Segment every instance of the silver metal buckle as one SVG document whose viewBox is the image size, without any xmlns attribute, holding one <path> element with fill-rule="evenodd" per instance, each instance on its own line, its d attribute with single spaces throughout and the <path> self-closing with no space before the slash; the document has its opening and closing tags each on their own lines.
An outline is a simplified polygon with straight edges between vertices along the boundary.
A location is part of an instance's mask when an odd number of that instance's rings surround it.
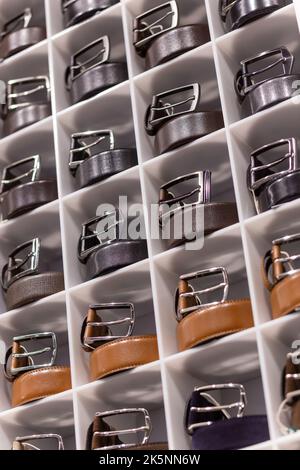
<svg viewBox="0 0 300 470">
<path fill-rule="evenodd" d="M 148 122 L 148 126 L 153 126 L 158 125 L 171 118 L 195 111 L 200 100 L 201 90 L 199 83 L 189 85 L 166 91 L 157 95 L 153 96 L 152 103 L 149 109 Z M 182 94 L 188 95 L 178 100 L 177 96 Z"/>
<path fill-rule="evenodd" d="M 129 315 L 126 316 L 117 320 L 96 322 L 87 322 L 85 326 L 98 327 L 105 326 L 110 327 L 118 325 L 129 325 L 126 333 L 122 335 L 111 335 L 92 337 L 86 337 L 84 341 L 84 346 L 93 349 L 93 344 L 102 341 L 110 341 L 121 338 L 130 337 L 133 331 L 135 322 L 135 311 L 133 303 L 104 303 L 102 304 L 90 305 L 90 309 L 97 311 L 102 310 L 108 310 L 112 309 L 123 310 L 129 310 Z"/>
<path fill-rule="evenodd" d="M 104 412 L 100 413 L 96 413 L 95 417 L 98 417 L 102 419 L 107 418 L 112 416 L 128 414 L 141 414 L 144 418 L 144 425 L 139 427 L 117 430 L 103 431 L 95 432 L 93 436 L 106 437 L 110 437 L 133 434 L 137 435 L 140 431 L 144 433 L 143 437 L 140 443 L 135 442 L 127 444 L 112 445 L 94 449 L 95 450 L 115 450 L 127 448 L 138 445 L 144 445 L 148 443 L 152 429 L 151 421 L 150 416 L 147 410 L 143 408 L 125 408 L 117 410 Z"/>
<path fill-rule="evenodd" d="M 67 73 L 70 73 L 67 81 L 69 86 L 71 81 L 73 81 L 80 76 L 86 72 L 108 61 L 110 54 L 110 44 L 109 37 L 106 35 L 92 42 L 81 49 L 72 56 L 71 66 L 67 69 Z M 97 46 L 99 46 L 99 50 L 90 57 L 87 57 L 89 52 Z"/>
<path fill-rule="evenodd" d="M 221 411 L 226 419 L 230 419 L 234 417 L 239 418 L 243 417 L 244 411 L 247 404 L 247 400 L 245 388 L 239 384 L 230 383 L 226 384 L 216 384 L 208 386 L 198 387 L 194 388 L 194 392 L 199 392 L 200 395 L 207 400 L 212 404 L 212 406 L 202 407 L 190 407 L 189 412 L 202 413 L 209 413 L 214 412 Z M 217 391 L 227 390 L 229 389 L 235 390 L 239 392 L 239 401 L 228 404 L 223 405 L 218 402 L 210 393 Z M 188 433 L 191 434 L 197 429 L 204 426 L 209 426 L 213 424 L 213 421 L 207 421 L 205 422 L 201 422 L 189 425 L 187 428 Z M 231 413 L 236 409 L 236 413 L 233 417 Z"/>
<path fill-rule="evenodd" d="M 35 103 L 34 99 L 31 101 L 22 101 L 22 99 L 30 98 L 40 94 L 42 92 L 44 92 L 44 97 L 39 99 L 37 102 L 38 103 L 50 102 L 50 82 L 48 76 L 38 76 L 34 77 L 30 77 L 17 79 L 13 80 L 9 80 L 7 84 L 7 111 L 11 111 L 17 109 L 28 106 Z M 36 84 L 36 86 L 28 90 L 28 85 L 32 85 Z M 25 89 L 22 91 L 15 91 L 20 87 Z"/>
<path fill-rule="evenodd" d="M 159 217 L 161 225 L 163 225 L 163 219 L 168 218 L 176 212 L 185 208 L 194 206 L 200 204 L 205 204 L 211 201 L 211 171 L 200 171 L 183 176 L 175 179 L 160 187 L 160 196 L 165 194 L 169 197 L 162 197 L 159 202 Z M 188 181 L 192 181 L 195 181 L 195 188 L 178 196 L 176 196 L 170 189 L 175 188 L 179 185 Z M 194 196 L 198 195 L 198 199 L 194 202 L 184 202 Z M 163 212 L 165 207 L 168 212 Z M 177 206 L 172 209 L 169 209 L 173 206 Z"/>
<path fill-rule="evenodd" d="M 54 363 L 56 358 L 57 350 L 57 344 L 56 337 L 55 333 L 51 332 L 47 332 L 43 333 L 36 333 L 14 337 L 12 342 L 19 343 L 23 353 L 12 353 L 11 355 L 12 359 L 18 359 L 27 358 L 30 364 L 26 366 L 14 368 L 12 366 L 9 370 L 7 363 L 6 362 L 6 367 L 7 375 L 14 377 L 22 373 L 46 367 L 51 367 Z M 51 339 L 52 345 L 35 351 L 29 351 L 20 343 L 38 340 L 47 339 Z M 45 354 L 47 353 L 51 353 L 50 361 L 42 364 L 35 364 L 34 359 L 36 356 Z"/>
<path fill-rule="evenodd" d="M 172 0 L 149 10 L 138 16 L 136 18 L 134 22 L 133 32 L 134 38 L 133 44 L 137 50 L 141 49 L 146 44 L 151 41 L 156 37 L 178 26 L 179 16 L 178 8 L 176 0 Z"/>
<path fill-rule="evenodd" d="M 187 315 L 197 310 L 221 304 L 227 300 L 229 288 L 229 282 L 227 270 L 223 267 L 217 267 L 209 269 L 203 270 L 192 273 L 180 276 L 180 280 L 187 281 L 188 285 L 191 290 L 190 292 L 180 293 L 178 299 L 184 299 L 195 298 L 197 305 L 183 309 L 179 309 L 179 301 L 176 310 L 176 317 L 179 322 Z M 205 278 L 214 276 L 221 275 L 223 279 L 221 282 L 205 289 L 195 290 L 189 281 L 201 278 Z M 217 301 L 213 301 L 208 303 L 202 303 L 201 299 L 201 295 L 216 292 L 222 290 L 222 296 L 221 300 Z"/>
<path fill-rule="evenodd" d="M 296 261 L 300 260 L 300 254 L 293 255 L 289 255 L 288 251 L 281 251 L 282 256 L 279 258 L 274 260 L 274 263 L 281 264 L 284 268 L 284 272 L 279 275 L 275 276 L 273 271 L 273 275 L 275 280 L 275 284 L 285 278 L 293 275 L 300 272 L 300 268 L 298 269 L 294 268 L 293 263 Z M 272 242 L 272 246 L 280 246 L 300 241 L 300 234 L 294 234 L 277 239 Z M 269 282 L 274 285 L 273 280 Z M 267 260 L 271 258 L 270 254 Z"/>
<path fill-rule="evenodd" d="M 5 291 L 16 281 L 26 276 L 31 275 L 36 273 L 38 268 L 39 263 L 40 249 L 40 242 L 39 238 L 34 238 L 34 239 L 18 246 L 8 257 L 8 263 L 3 267 L 2 274 L 2 286 Z"/>
<path fill-rule="evenodd" d="M 103 152 L 110 150 L 114 150 L 115 147 L 114 134 L 112 130 L 100 130 L 96 131 L 91 131 L 76 133 L 72 134 L 71 139 L 71 144 L 69 164 L 70 171 L 75 174 L 77 169 L 82 162 L 86 159 Z M 101 147 L 101 150 L 98 148 Z"/>
<path fill-rule="evenodd" d="M 0 184 L 0 194 L 5 192 L 20 184 L 24 183 L 28 179 L 30 183 L 35 181 L 39 178 L 41 166 L 40 159 L 40 155 L 35 155 L 21 160 L 8 166 L 4 167 Z M 23 167 L 27 167 L 29 166 L 28 170 L 18 175 L 14 170 L 22 170 Z"/>
<path fill-rule="evenodd" d="M 298 350 L 288 353 L 287 358 L 290 359 L 293 364 L 296 364 L 296 359 L 299 364 L 300 355 L 300 351 L 298 348 Z M 300 367 L 299 369 L 299 373 L 295 374 L 286 374 L 285 376 L 286 380 L 300 380 Z M 299 383 L 299 390 L 300 388 L 300 381 Z"/>
<path fill-rule="evenodd" d="M 79 242 L 78 254 L 79 258 L 82 262 L 95 251 L 96 251 L 101 247 L 108 245 L 117 239 L 118 235 L 120 231 L 120 226 L 123 222 L 122 214 L 118 208 L 114 211 L 108 212 L 103 215 L 104 216 L 99 216 L 89 220 L 88 222 L 82 225 L 82 231 L 81 236 Z M 109 218 L 113 218 L 113 222 L 109 223 L 105 229 L 101 230 L 97 229 L 97 225 L 105 221 L 109 222 Z M 110 232 L 115 228 L 113 236 L 110 236 Z M 94 225 L 95 229 L 91 229 Z"/>
<path fill-rule="evenodd" d="M 283 69 L 281 74 L 277 74 L 276 77 L 288 75 L 292 73 L 294 62 L 294 58 L 286 47 L 283 46 L 273 50 L 269 50 L 259 54 L 257 56 L 241 61 L 241 69 L 236 78 L 236 89 L 239 95 L 243 98 L 254 88 L 270 79 L 269 77 L 255 83 L 254 78 L 264 73 L 265 73 L 281 64 Z M 276 61 L 252 72 L 249 71 L 249 67 L 254 64 L 258 63 L 263 60 L 277 55 L 281 56 Z"/>
<path fill-rule="evenodd" d="M 57 449 L 55 450 L 64 450 L 64 446 L 62 437 L 60 435 L 56 434 L 35 434 L 37 435 L 33 435 L 22 437 L 16 437 L 14 440 L 12 450 L 41 450 L 40 448 L 35 445 L 31 443 L 32 441 L 43 440 L 55 440 L 57 444 Z M 18 447 L 21 445 L 22 449 L 16 449 L 15 446 Z"/>
<path fill-rule="evenodd" d="M 220 0 L 220 8 L 219 8 L 221 15 L 222 20 L 225 22 L 226 18 L 226 17 L 229 12 L 238 1 L 241 1 L 239 0 Z"/>
<path fill-rule="evenodd" d="M 3 40 L 4 37 L 13 32 L 19 30 L 23 28 L 28 28 L 29 25 L 32 19 L 32 12 L 30 8 L 26 8 L 22 14 L 18 15 L 10 20 L 4 24 L 2 31 L 0 35 L 0 40 Z"/>
</svg>

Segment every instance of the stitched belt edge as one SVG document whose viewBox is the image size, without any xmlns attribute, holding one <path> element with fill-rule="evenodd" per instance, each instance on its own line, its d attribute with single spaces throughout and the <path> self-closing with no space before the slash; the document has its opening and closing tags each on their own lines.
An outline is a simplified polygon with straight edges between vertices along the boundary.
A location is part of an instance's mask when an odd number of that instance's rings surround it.
<svg viewBox="0 0 300 470">
<path fill-rule="evenodd" d="M 281 8 L 286 5 L 286 1 L 275 0 L 277 1 L 275 3 L 274 0 L 256 0 L 254 3 L 253 0 L 249 2 L 242 0 L 234 4 L 226 16 L 226 21 L 225 23 L 227 31 L 232 31 L 241 27 L 273 12 Z"/>
<path fill-rule="evenodd" d="M 275 319 L 288 315 L 294 311 L 295 309 L 300 307 L 300 273 L 297 273 L 284 279 L 279 282 L 272 288 L 271 293 L 271 306 L 273 319 Z"/>
<path fill-rule="evenodd" d="M 74 4 L 69 6 L 64 12 L 64 22 L 65 28 L 78 24 L 90 18 L 104 10 L 120 2 L 117 0 L 98 0 L 94 2 L 94 5 L 87 9 L 85 5 L 84 5 L 84 1 L 78 2 Z M 79 6 L 79 3 L 83 4 Z"/>
</svg>

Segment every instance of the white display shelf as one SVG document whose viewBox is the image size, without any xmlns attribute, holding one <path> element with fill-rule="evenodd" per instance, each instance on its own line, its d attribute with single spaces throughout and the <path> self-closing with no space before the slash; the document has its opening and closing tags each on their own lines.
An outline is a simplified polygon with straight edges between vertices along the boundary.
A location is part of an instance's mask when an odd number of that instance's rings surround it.
<svg viewBox="0 0 300 470">
<path fill-rule="evenodd" d="M 184 431 L 183 420 L 187 400 L 196 385 L 236 381 L 245 384 L 249 403 L 246 414 L 267 413 L 271 439 L 252 448 L 261 450 L 300 449 L 300 434 L 281 437 L 276 421 L 276 413 L 280 400 L 280 381 L 286 354 L 294 340 L 299 338 L 300 320 L 296 314 L 272 322 L 269 299 L 260 276 L 260 262 L 274 238 L 300 230 L 299 214 L 300 202 L 296 201 L 257 216 L 246 186 L 246 172 L 251 151 L 280 137 L 300 137 L 298 127 L 300 106 L 298 97 L 251 117 L 242 114 L 234 93 L 233 81 L 241 60 L 267 49 L 285 45 L 296 55 L 295 70 L 300 72 L 300 10 L 298 1 L 237 31 L 225 34 L 218 13 L 218 0 L 177 0 L 184 22 L 207 23 L 210 29 L 210 42 L 150 71 L 145 71 L 144 62 L 135 53 L 132 43 L 132 21 L 135 16 L 163 2 L 159 0 L 125 0 L 85 22 L 67 29 L 63 28 L 60 0 L 18 0 L 18 6 L 40 6 L 38 24 L 47 25 L 47 39 L 0 64 L 0 80 L 6 80 L 36 74 L 50 74 L 53 116 L 0 140 L 0 168 L 25 156 L 40 153 L 45 175 L 57 178 L 59 199 L 13 221 L 0 223 L 0 267 L 5 264 L 8 251 L 18 244 L 39 235 L 51 255 L 51 266 L 64 270 L 66 290 L 28 306 L 8 312 L 0 294 L 0 339 L 8 348 L 14 335 L 48 330 L 57 332 L 59 347 L 58 363 L 71 365 L 73 390 L 18 408 L 10 409 L 10 391 L 1 374 L 0 379 L 0 449 L 9 449 L 15 436 L 49 432 L 61 433 L 67 449 L 84 449 L 87 429 L 96 411 L 141 406 L 148 408 L 153 422 L 152 441 L 168 440 L 171 449 L 190 449 L 190 440 Z M 166 252 L 163 242 L 150 238 L 150 206 L 157 202 L 160 185 L 180 175 L 198 170 L 211 170 L 216 200 L 237 201 L 240 223 L 207 237 L 203 249 L 195 252 L 177 248 Z M 177 349 L 174 297 L 179 275 L 221 264 L 228 269 L 230 281 L 230 298 L 250 297 L 254 316 L 254 328 L 181 353 Z M 134 302 L 137 311 L 136 333 L 158 333 L 160 361 L 89 384 L 88 355 L 80 347 L 80 328 L 90 303 L 112 301 Z M 149 256 L 146 260 L 95 280 L 87 281 L 84 269 L 77 260 L 77 245 L 82 223 L 94 216 L 100 203 L 117 203 L 119 195 L 127 195 L 130 202 L 143 203 Z M 158 156 L 153 141 L 144 131 L 144 116 L 153 94 L 197 81 L 201 84 L 203 103 L 207 109 L 223 109 L 224 128 L 177 150 Z M 139 165 L 87 189 L 78 189 L 68 169 L 70 137 L 73 132 L 112 128 L 120 145 L 137 148 Z M 87 43 L 105 34 L 111 35 L 111 57 L 117 60 L 126 60 L 130 79 L 84 102 L 72 105 L 64 85 L 64 75 L 72 54 Z M 0 0 L 0 26 L 11 16 L 16 6 L 9 0 Z"/>
</svg>

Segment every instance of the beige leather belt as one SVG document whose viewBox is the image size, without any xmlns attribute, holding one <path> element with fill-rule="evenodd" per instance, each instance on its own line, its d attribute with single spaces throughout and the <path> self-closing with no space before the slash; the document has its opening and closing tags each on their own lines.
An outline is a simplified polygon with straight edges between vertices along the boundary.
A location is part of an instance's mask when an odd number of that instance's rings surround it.
<svg viewBox="0 0 300 470">
<path fill-rule="evenodd" d="M 180 351 L 192 348 L 205 342 L 234 333 L 250 328 L 254 326 L 250 299 L 234 300 L 226 300 L 229 285 L 227 271 L 223 268 L 212 268 L 212 269 L 200 271 L 190 274 L 181 276 L 176 296 L 176 313 L 178 322 L 177 331 L 177 335 L 178 347 Z M 219 302 L 212 299 L 204 304 L 202 298 L 203 295 L 209 292 L 215 293 L 218 289 L 223 291 L 223 297 Z M 223 276 L 223 282 L 205 287 L 203 282 L 208 280 L 211 276 Z M 202 280 L 202 284 L 200 290 L 195 289 L 191 284 L 191 280 Z"/>
<path fill-rule="evenodd" d="M 294 312 L 300 308 L 300 271 L 296 268 L 297 258 L 292 254 L 282 249 L 282 245 L 290 245 L 291 250 L 296 243 L 300 241 L 300 234 L 290 235 L 273 241 L 271 250 L 267 252 L 263 260 L 262 267 L 262 275 L 265 286 L 270 292 L 272 315 L 274 319 L 284 316 L 290 313 Z"/>
<path fill-rule="evenodd" d="M 156 335 L 131 336 L 134 324 L 134 306 L 131 304 L 100 304 L 89 307 L 88 314 L 82 326 L 81 340 L 83 349 L 88 352 L 91 352 L 90 359 L 90 374 L 91 380 L 98 380 L 112 374 L 130 369 L 158 360 L 159 358 L 157 340 Z M 105 322 L 97 313 L 98 310 L 108 310 L 111 309 L 119 309 L 117 310 L 129 309 L 132 315 L 122 320 L 109 321 Z M 111 329 L 112 325 L 119 325 L 122 323 L 130 325 L 125 336 L 122 337 L 113 335 Z"/>
<path fill-rule="evenodd" d="M 14 337 L 12 347 L 6 352 L 5 367 L 5 375 L 8 381 L 12 382 L 12 407 L 18 406 L 62 392 L 71 388 L 71 381 L 70 368 L 63 366 L 54 366 L 57 348 L 56 338 L 55 333 L 38 333 Z M 45 341 L 49 342 L 50 339 L 52 345 L 33 351 L 28 351 L 23 344 L 34 341 L 44 345 Z M 36 365 L 33 358 L 39 355 L 45 356 L 45 354 L 50 355 L 49 361 L 41 365 Z"/>
<path fill-rule="evenodd" d="M 296 432 L 300 430 L 300 358 L 299 351 L 295 351 L 294 353 L 289 353 L 287 356 L 286 366 L 283 373 L 283 382 L 282 387 L 284 400 L 280 406 L 277 416 L 277 420 L 280 428 L 283 434 L 289 434 L 292 432 Z"/>
</svg>

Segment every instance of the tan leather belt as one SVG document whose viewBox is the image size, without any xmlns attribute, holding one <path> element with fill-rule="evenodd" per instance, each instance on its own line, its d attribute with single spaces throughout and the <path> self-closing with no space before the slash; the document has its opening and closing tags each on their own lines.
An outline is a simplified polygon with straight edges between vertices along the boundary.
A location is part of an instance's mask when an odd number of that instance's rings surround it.
<svg viewBox="0 0 300 470">
<path fill-rule="evenodd" d="M 37 333 L 13 338 L 13 346 L 6 352 L 5 367 L 5 376 L 12 384 L 12 407 L 18 406 L 62 392 L 71 388 L 71 381 L 70 368 L 62 366 L 54 366 L 57 348 L 56 337 L 54 333 Z M 32 341 L 44 342 L 45 340 L 52 341 L 52 345 L 33 351 L 28 351 L 23 344 Z M 36 365 L 33 359 L 38 355 L 42 355 L 51 353 L 50 361 L 41 365 Z M 10 357 L 11 361 L 9 366 Z"/>
<path fill-rule="evenodd" d="M 262 265 L 262 275 L 265 286 L 270 292 L 272 315 L 274 319 L 284 316 L 290 313 L 294 312 L 300 308 L 300 272 L 293 264 L 298 261 L 293 255 L 289 255 L 286 250 L 282 251 L 282 246 L 288 244 L 292 247 L 294 243 L 299 242 L 300 235 L 296 234 L 272 241 L 272 249 L 265 254 Z"/>
<path fill-rule="evenodd" d="M 83 349 L 88 352 L 91 352 L 90 361 L 90 374 L 91 380 L 98 380 L 112 374 L 130 369 L 155 361 L 159 359 L 157 340 L 156 336 L 152 335 L 136 336 L 131 336 L 134 323 L 134 308 L 132 304 L 101 304 L 89 307 L 88 314 L 82 326 L 81 340 Z M 131 315 L 130 319 L 119 320 L 107 322 L 103 321 L 97 313 L 98 310 L 117 309 L 130 309 Z M 108 325 L 111 327 L 115 324 L 120 325 L 121 322 L 130 324 L 128 331 L 125 337 L 118 337 L 113 335 Z"/>
<path fill-rule="evenodd" d="M 225 268 L 212 268 L 212 269 L 200 271 L 190 274 L 181 276 L 176 296 L 176 311 L 178 321 L 177 334 L 178 347 L 180 351 L 192 348 L 208 341 L 234 333 L 250 328 L 254 326 L 250 299 L 234 300 L 226 300 L 228 288 L 228 276 Z M 201 286 L 201 290 L 197 290 L 191 285 L 191 281 L 196 279 L 207 280 L 209 277 L 223 275 L 223 282 L 205 287 Z M 213 293 L 218 290 L 223 290 L 223 298 L 219 301 L 211 301 L 204 304 L 202 300 L 201 296 L 207 293 L 207 289 Z"/>
<path fill-rule="evenodd" d="M 156 450 L 168 450 L 168 443 L 150 443 L 149 440 L 152 428 L 150 416 L 147 410 L 143 408 L 122 408 L 121 410 L 117 410 L 100 413 L 97 413 L 92 423 L 88 429 L 86 443 L 86 450 L 99 450 L 103 451 L 120 450 L 141 450 L 145 451 Z M 117 430 L 117 429 L 108 423 L 109 418 L 117 416 L 118 415 L 132 415 L 138 419 L 138 416 L 142 416 L 144 423 L 139 427 L 128 427 L 128 429 Z M 138 437 L 138 433 L 143 433 L 143 437 L 139 443 L 130 442 L 126 443 L 123 439 L 123 436 L 136 434 L 137 439 Z M 122 439 L 119 438 L 119 434 Z"/>
<path fill-rule="evenodd" d="M 289 434 L 300 430 L 300 363 L 299 350 L 287 355 L 287 360 L 283 375 L 283 381 L 282 388 L 284 400 L 280 406 L 277 416 L 277 420 L 280 428 L 283 434 Z"/>
</svg>

